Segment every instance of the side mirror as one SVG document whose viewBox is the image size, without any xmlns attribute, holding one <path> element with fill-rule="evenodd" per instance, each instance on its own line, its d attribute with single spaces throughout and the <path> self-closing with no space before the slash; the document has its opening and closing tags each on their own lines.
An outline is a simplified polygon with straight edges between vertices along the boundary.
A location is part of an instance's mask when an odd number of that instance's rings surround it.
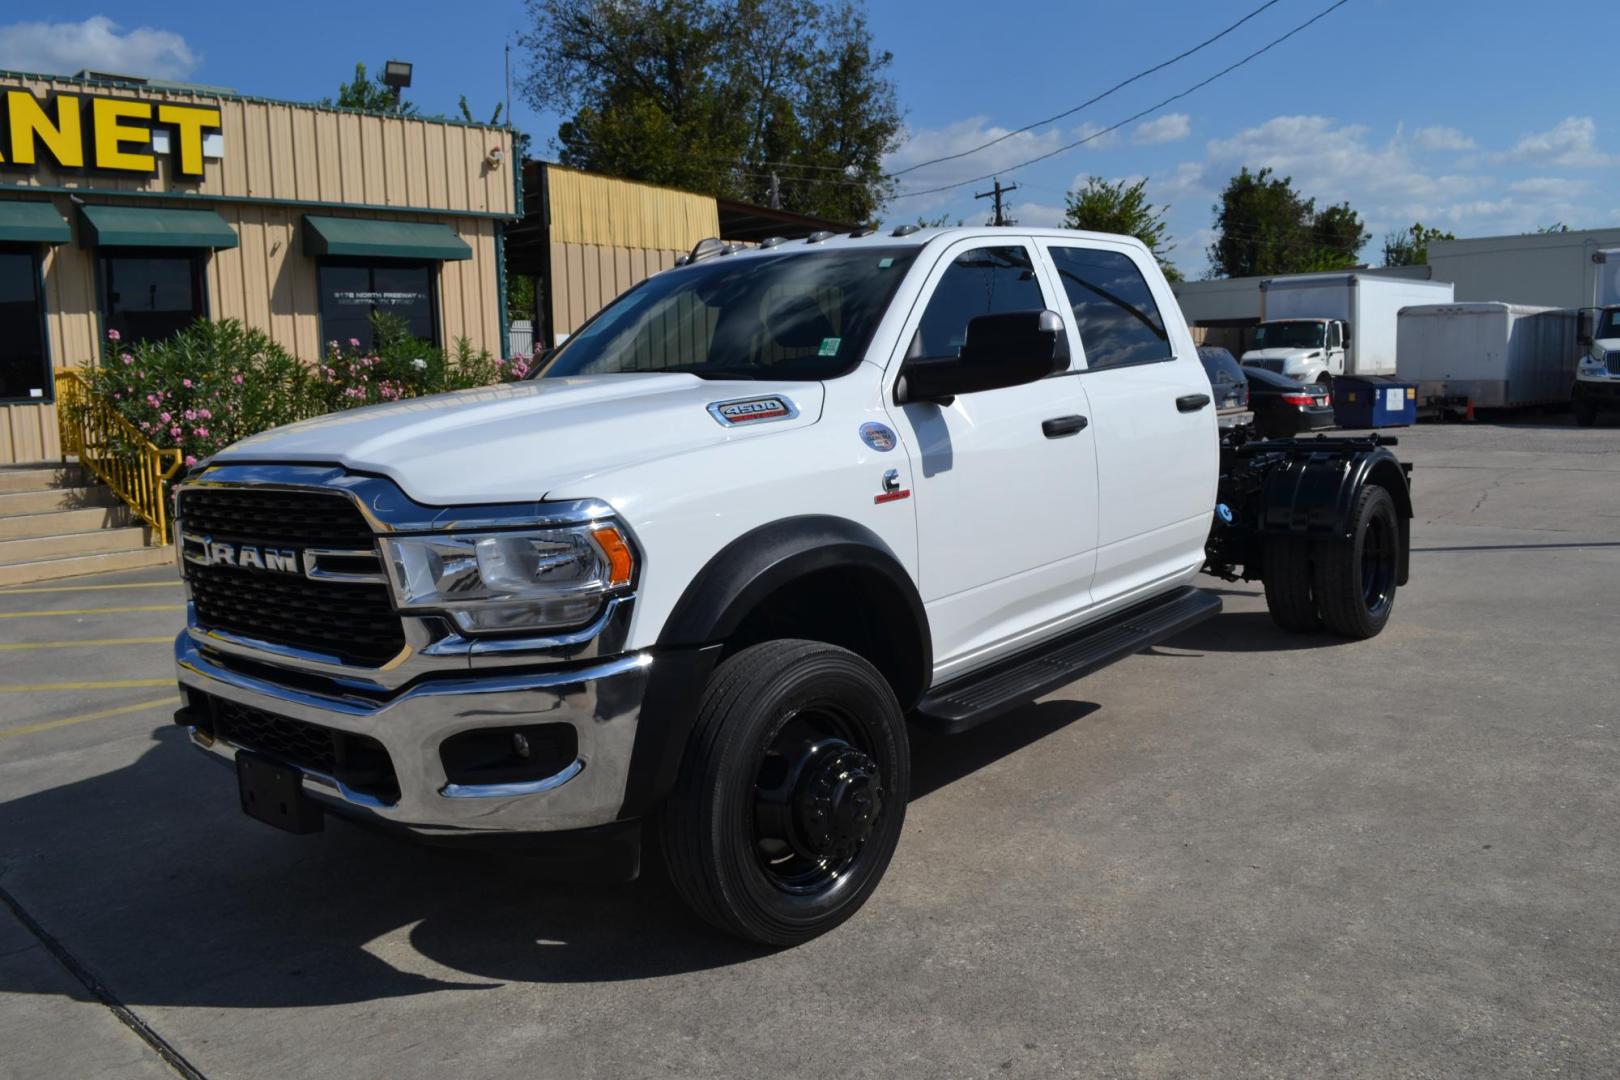
<svg viewBox="0 0 1620 1080">
<path fill-rule="evenodd" d="M 1068 368 L 1070 355 L 1062 317 L 1049 310 L 981 315 L 969 321 L 964 344 L 956 357 L 908 359 L 896 387 L 896 402 L 942 401 L 958 395 L 1027 384 Z"/>
<path fill-rule="evenodd" d="M 1596 321 L 1597 309 L 1589 308 L 1582 308 L 1577 311 L 1578 322 L 1577 327 L 1578 344 L 1584 347 L 1589 347 L 1594 342 L 1596 334 Z"/>
</svg>

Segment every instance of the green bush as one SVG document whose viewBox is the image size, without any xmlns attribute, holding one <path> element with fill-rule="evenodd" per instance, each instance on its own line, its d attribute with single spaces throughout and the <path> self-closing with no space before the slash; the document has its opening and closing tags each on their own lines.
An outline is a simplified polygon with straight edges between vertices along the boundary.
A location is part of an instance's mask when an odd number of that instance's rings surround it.
<svg viewBox="0 0 1620 1080">
<path fill-rule="evenodd" d="M 375 347 L 369 351 L 331 341 L 321 362 L 311 366 L 290 355 L 260 330 L 244 327 L 238 320 L 198 321 L 170 339 L 122 348 L 117 331 L 108 331 L 107 354 L 101 366 L 86 373 L 94 389 L 160 447 L 179 447 L 189 465 L 249 435 L 322 413 L 523 378 L 529 368 L 530 358 L 499 359 L 459 338 L 450 354 L 410 335 L 403 321 L 381 314 L 374 317 Z"/>
</svg>

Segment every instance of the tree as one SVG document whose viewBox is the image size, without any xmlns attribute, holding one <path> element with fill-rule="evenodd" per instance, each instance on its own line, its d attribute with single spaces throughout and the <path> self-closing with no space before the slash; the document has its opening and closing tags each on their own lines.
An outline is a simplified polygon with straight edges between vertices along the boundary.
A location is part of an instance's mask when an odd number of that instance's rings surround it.
<svg viewBox="0 0 1620 1080">
<path fill-rule="evenodd" d="M 1140 239 L 1153 254 L 1170 281 L 1182 281 L 1182 276 L 1167 256 L 1174 248 L 1164 219 L 1170 207 L 1149 203 L 1145 193 L 1146 178 L 1132 183 L 1124 179 L 1111 184 L 1099 176 L 1090 176 L 1084 187 L 1067 193 L 1064 227 L 1127 235 Z"/>
<path fill-rule="evenodd" d="M 899 144 L 900 116 L 888 70 L 893 56 L 874 47 L 865 14 L 850 0 L 527 0 L 532 28 L 519 39 L 528 54 L 523 93 L 535 108 L 566 113 L 554 143 L 561 162 L 589 171 L 768 204 L 774 191 L 782 208 L 855 222 L 872 220 L 895 186 L 883 174 L 882 159 Z"/>
<path fill-rule="evenodd" d="M 1317 211 L 1314 199 L 1304 198 L 1293 189 L 1291 177 L 1275 178 L 1268 167 L 1252 173 L 1245 167 L 1229 181 L 1214 209 L 1217 239 L 1208 249 L 1211 277 L 1233 277 L 1301 272 L 1312 269 L 1332 269 L 1354 266 L 1359 252 L 1371 235 L 1365 232 L 1360 217 L 1346 202 Z"/>
<path fill-rule="evenodd" d="M 1455 240 L 1455 235 L 1436 228 L 1425 227 L 1420 223 L 1415 223 L 1404 232 L 1398 230 L 1389 232 L 1384 239 L 1383 260 L 1385 267 L 1426 265 L 1429 242 L 1440 240 Z"/>
<path fill-rule="evenodd" d="M 318 103 L 322 106 L 347 108 L 405 116 L 414 116 L 418 114 L 417 106 L 398 97 L 394 89 L 384 84 L 379 76 L 368 80 L 365 63 L 356 63 L 353 81 L 340 86 L 336 99 L 324 98 Z"/>
</svg>

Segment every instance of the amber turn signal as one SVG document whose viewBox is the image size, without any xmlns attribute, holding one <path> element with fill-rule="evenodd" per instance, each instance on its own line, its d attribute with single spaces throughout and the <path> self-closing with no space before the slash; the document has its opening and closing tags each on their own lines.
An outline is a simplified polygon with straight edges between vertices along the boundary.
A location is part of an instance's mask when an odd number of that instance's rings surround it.
<svg viewBox="0 0 1620 1080">
<path fill-rule="evenodd" d="M 631 551 L 623 536 L 617 528 L 610 525 L 601 525 L 593 529 L 593 537 L 607 557 L 609 565 L 609 578 L 607 584 L 615 588 L 628 585 L 632 579 L 634 564 L 634 559 Z"/>
</svg>

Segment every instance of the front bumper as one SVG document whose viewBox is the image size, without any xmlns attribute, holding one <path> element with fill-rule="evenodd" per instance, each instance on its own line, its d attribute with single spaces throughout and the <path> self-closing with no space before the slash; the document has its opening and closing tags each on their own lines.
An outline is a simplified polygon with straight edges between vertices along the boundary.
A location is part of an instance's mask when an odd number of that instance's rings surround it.
<svg viewBox="0 0 1620 1080">
<path fill-rule="evenodd" d="M 288 719 L 376 740 L 386 749 L 398 782 L 398 800 L 386 801 L 295 762 L 306 794 L 332 812 L 432 839 L 578 830 L 613 823 L 625 801 L 627 777 L 652 659 L 647 653 L 630 653 L 577 666 L 534 672 L 505 672 L 421 681 L 387 699 L 317 693 L 269 681 L 212 660 L 185 631 L 174 643 L 178 679 L 187 696 L 206 695 Z M 475 786 L 449 784 L 440 754 L 441 743 L 451 736 L 474 729 L 557 723 L 571 724 L 577 736 L 577 759 L 555 774 L 536 781 Z M 228 762 L 239 748 L 193 727 L 193 744 Z"/>
<path fill-rule="evenodd" d="M 1579 378 L 1576 384 L 1575 395 L 1593 400 L 1620 401 L 1620 376 L 1613 377 L 1587 377 Z"/>
</svg>

